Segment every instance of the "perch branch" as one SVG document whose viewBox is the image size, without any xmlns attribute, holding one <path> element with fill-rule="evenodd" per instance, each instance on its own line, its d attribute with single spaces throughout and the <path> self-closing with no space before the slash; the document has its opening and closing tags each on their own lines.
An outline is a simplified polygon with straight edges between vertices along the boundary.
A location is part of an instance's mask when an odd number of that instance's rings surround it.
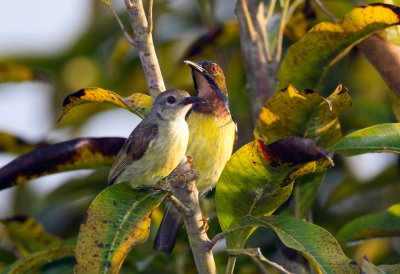
<svg viewBox="0 0 400 274">
<path fill-rule="evenodd" d="M 139 57 L 141 61 L 149 91 L 153 99 L 161 92 L 166 90 L 157 56 L 154 47 L 151 29 L 152 27 L 152 23 L 148 21 L 144 10 L 142 0 L 124 0 L 129 13 L 130 23 L 134 33 L 133 40 L 134 43 L 138 52 Z M 152 8 L 149 8 L 149 9 L 152 14 Z"/>
<path fill-rule="evenodd" d="M 173 194 L 186 209 L 182 214 L 195 262 L 197 267 L 198 273 L 203 274 L 215 274 L 216 272 L 214 259 L 211 249 L 210 251 L 207 247 L 210 241 L 207 234 L 204 230 L 205 225 L 205 221 L 202 215 L 198 198 L 198 191 L 195 182 L 197 175 L 189 163 L 186 158 L 180 164 L 165 180 L 171 185 Z"/>
</svg>

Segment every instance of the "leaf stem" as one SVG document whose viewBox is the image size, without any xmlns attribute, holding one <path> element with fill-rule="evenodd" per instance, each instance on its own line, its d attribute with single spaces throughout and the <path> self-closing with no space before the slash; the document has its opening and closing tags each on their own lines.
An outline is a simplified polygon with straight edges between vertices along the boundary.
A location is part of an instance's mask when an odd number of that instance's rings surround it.
<svg viewBox="0 0 400 274">
<path fill-rule="evenodd" d="M 314 2 L 319 8 L 330 20 L 330 21 L 335 22 L 338 20 L 324 7 L 324 6 L 320 0 L 313 0 Z"/>
<path fill-rule="evenodd" d="M 231 233 L 246 229 L 247 228 L 251 226 L 247 225 L 245 226 L 241 226 L 230 229 L 220 233 L 216 234 L 212 240 L 208 242 L 207 247 L 210 250 L 212 250 L 215 245 L 218 241 L 222 239 L 227 235 Z"/>
</svg>

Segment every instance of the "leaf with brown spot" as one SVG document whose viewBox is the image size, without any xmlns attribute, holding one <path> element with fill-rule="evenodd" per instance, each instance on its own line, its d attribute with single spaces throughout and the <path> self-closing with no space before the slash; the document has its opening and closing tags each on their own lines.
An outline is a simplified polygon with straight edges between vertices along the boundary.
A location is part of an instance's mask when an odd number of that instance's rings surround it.
<svg viewBox="0 0 400 274">
<path fill-rule="evenodd" d="M 322 171 L 332 166 L 332 161 L 324 150 L 317 147 L 312 140 L 298 137 L 283 139 L 266 146 L 262 141 L 254 141 L 242 147 L 232 156 L 226 165 L 218 183 L 216 191 L 216 206 L 219 220 L 222 230 L 225 231 L 241 225 L 241 217 L 248 215 L 259 217 L 270 215 L 285 202 L 290 195 L 293 187 L 293 181 L 297 178 L 306 174 L 315 173 Z M 228 247 L 234 249 L 243 248 L 246 241 L 254 230 L 248 229 L 226 235 Z"/>
<path fill-rule="evenodd" d="M 46 231 L 42 225 L 34 219 L 30 217 L 22 216 L 17 216 L 12 218 L 6 219 L 0 219 L 0 223 L 4 225 L 5 229 L 5 233 L 12 239 L 12 243 L 16 250 L 20 256 L 26 256 L 34 252 L 38 251 L 43 250 L 52 246 L 58 245 L 61 243 L 61 239 L 53 235 Z"/>
<path fill-rule="evenodd" d="M 85 218 L 82 221 L 76 248 L 76 260 L 75 273 L 118 273 L 128 253 L 134 246 L 147 240 L 149 233 L 151 217 L 152 212 L 162 201 L 166 197 L 167 193 L 148 189 L 141 190 L 132 188 L 125 184 L 121 183 L 110 186 L 101 192 L 92 203 L 86 214 Z"/>
<path fill-rule="evenodd" d="M 0 152 L 7 152 L 11 153 L 20 154 L 26 153 L 36 148 L 41 146 L 48 145 L 48 143 L 46 142 L 31 142 L 21 137 L 5 132 L 0 132 Z"/>
<path fill-rule="evenodd" d="M 256 218 L 252 216 L 247 216 L 243 218 L 243 225 L 261 226 L 267 228 L 273 229 L 285 246 L 295 250 L 306 258 L 318 273 L 330 274 L 331 273 L 360 273 L 360 268 L 356 262 L 347 257 L 334 237 L 326 230 L 316 225 L 290 216 L 277 215 L 275 216 L 269 216 L 260 218 Z"/>
<path fill-rule="evenodd" d="M 400 13 L 400 8 L 392 5 L 382 4 L 375 4 L 367 6 L 354 8 L 339 22 L 335 23 L 323 22 L 315 26 L 301 39 L 289 48 L 280 66 L 277 77 L 278 81 L 278 88 L 281 89 L 290 83 L 300 89 L 307 88 L 315 88 L 321 78 L 328 69 L 342 57 L 356 44 L 376 32 L 400 23 L 399 15 Z"/>
<path fill-rule="evenodd" d="M 77 139 L 41 147 L 19 157 L 9 163 L 0 169 L 0 190 L 14 186 L 35 178 L 42 176 L 60 172 L 81 169 L 93 168 L 99 166 L 108 165 L 112 164 L 117 154 L 125 142 L 125 138 L 112 137 L 108 138 L 79 138 Z"/>
<path fill-rule="evenodd" d="M 149 112 L 152 105 L 152 101 L 150 96 L 145 94 L 139 93 L 134 93 L 130 96 L 124 99 L 114 92 L 107 90 L 99 88 L 86 88 L 78 91 L 68 96 L 64 99 L 63 106 L 63 112 L 60 117 L 58 121 L 60 122 L 71 110 L 80 105 L 90 103 L 105 103 L 115 105 L 128 110 L 132 112 L 142 118 Z"/>
<path fill-rule="evenodd" d="M 306 137 L 314 140 L 319 146 L 328 147 L 333 144 L 341 138 L 341 130 L 338 118 L 340 114 L 351 106 L 351 99 L 345 86 L 339 85 L 333 93 L 326 99 L 321 96 L 317 93 L 311 90 L 303 90 L 298 92 L 293 86 L 289 85 L 284 90 L 276 92 L 263 106 L 255 127 L 254 134 L 256 139 L 262 139 L 267 143 L 271 143 L 283 138 L 294 136 Z"/>
</svg>

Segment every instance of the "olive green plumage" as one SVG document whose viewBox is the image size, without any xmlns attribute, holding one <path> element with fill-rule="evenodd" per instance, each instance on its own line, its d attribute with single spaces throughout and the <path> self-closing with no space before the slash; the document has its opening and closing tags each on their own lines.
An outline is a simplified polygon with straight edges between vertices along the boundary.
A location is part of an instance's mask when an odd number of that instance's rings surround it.
<svg viewBox="0 0 400 274">
<path fill-rule="evenodd" d="M 185 63 L 191 67 L 195 90 L 197 96 L 206 100 L 206 104 L 194 105 L 193 109 L 187 119 L 190 133 L 188 147 L 186 155 L 191 156 L 193 160 L 193 167 L 199 173 L 196 182 L 201 197 L 210 190 L 215 187 L 226 163 L 231 156 L 236 138 L 237 128 L 235 123 L 232 118 L 229 107 L 228 100 L 228 94 L 224 74 L 221 68 L 215 63 L 208 61 L 197 62 L 185 61 Z M 166 253 L 170 253 L 174 246 L 181 218 L 179 212 L 170 204 L 165 213 L 154 243 L 154 249 Z"/>
<path fill-rule="evenodd" d="M 127 183 L 132 187 L 136 187 L 157 184 L 160 180 L 169 175 L 184 158 L 188 142 L 189 132 L 185 117 L 192 104 L 203 101 L 197 97 L 190 97 L 186 91 L 174 89 L 161 93 L 155 100 L 152 108 L 150 112 L 137 126 L 133 131 L 118 154 L 111 169 L 109 177 L 109 184 L 124 182 Z"/>
</svg>

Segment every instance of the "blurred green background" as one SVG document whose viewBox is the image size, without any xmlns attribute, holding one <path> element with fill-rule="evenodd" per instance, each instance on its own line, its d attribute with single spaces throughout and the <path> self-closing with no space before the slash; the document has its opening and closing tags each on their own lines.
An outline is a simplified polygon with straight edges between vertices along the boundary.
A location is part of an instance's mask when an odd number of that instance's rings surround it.
<svg viewBox="0 0 400 274">
<path fill-rule="evenodd" d="M 67 116 L 65 120 L 57 124 L 64 97 L 84 87 L 99 87 L 117 92 L 124 97 L 134 92 L 147 93 L 143 72 L 135 50 L 125 41 L 114 17 L 100 1 L 71 0 L 63 2 L 47 0 L 24 2 L 2 1 L 0 11 L 0 132 L 15 135 L 31 143 L 46 141 L 53 143 L 82 136 L 128 136 L 140 119 L 127 111 L 106 105 L 92 104 L 80 107 Z M 216 61 L 224 69 L 228 85 L 230 106 L 239 126 L 239 147 L 252 139 L 253 122 L 246 90 L 246 82 L 239 40 L 239 31 L 234 12 L 235 1 L 172 0 L 168 1 L 154 1 L 154 42 L 167 88 L 175 87 L 193 92 L 190 70 L 182 63 L 183 59 Z M 398 157 L 391 154 L 369 154 L 350 158 L 335 158 L 336 167 L 329 171 L 313 209 L 313 220 L 334 234 L 342 225 L 358 216 L 381 211 L 400 200 Z M 106 185 L 109 166 L 93 171 L 77 171 L 43 177 L 24 185 L 0 192 L 0 219 L 22 214 L 35 217 L 52 233 L 67 238 L 77 234 L 81 218 L 92 200 Z M 323 94 L 330 94 L 340 82 L 347 85 L 354 104 L 341 118 L 344 133 L 376 124 L 395 121 L 390 105 L 388 88 L 380 76 L 359 51 L 355 48 L 329 72 Z M 164 273 L 195 273 L 190 251 L 183 232 L 171 258 L 167 256 L 153 253 L 151 248 L 153 236 L 162 217 L 161 209 L 153 214 L 153 226 L 150 240 L 134 250 L 125 263 L 125 272 Z M 400 240 L 396 238 L 369 240 L 353 247 L 345 247 L 345 253 L 359 261 L 366 254 L 375 264 L 400 262 Z M 276 240 L 270 231 L 258 230 L 248 245 L 262 246 L 265 256 L 273 256 Z M 330 12 L 339 18 L 356 5 L 367 1 L 322 1 Z M 213 205 L 213 192 L 203 204 L 205 212 L 210 219 L 210 234 L 214 235 L 219 229 Z M 258 273 L 258 269 L 250 258 L 240 257 L 237 273 Z M 215 247 L 218 270 L 223 273 L 227 257 L 222 244 Z M 128 18 L 124 11 L 124 1 L 110 1 L 128 27 Z M 19 153 L 0 150 L 0 167 L 12 160 Z M 306 28 L 326 18 L 318 9 Z M 284 48 L 290 45 L 295 38 L 288 35 L 284 40 Z M 279 9 L 276 9 L 275 21 L 279 21 Z"/>
</svg>

